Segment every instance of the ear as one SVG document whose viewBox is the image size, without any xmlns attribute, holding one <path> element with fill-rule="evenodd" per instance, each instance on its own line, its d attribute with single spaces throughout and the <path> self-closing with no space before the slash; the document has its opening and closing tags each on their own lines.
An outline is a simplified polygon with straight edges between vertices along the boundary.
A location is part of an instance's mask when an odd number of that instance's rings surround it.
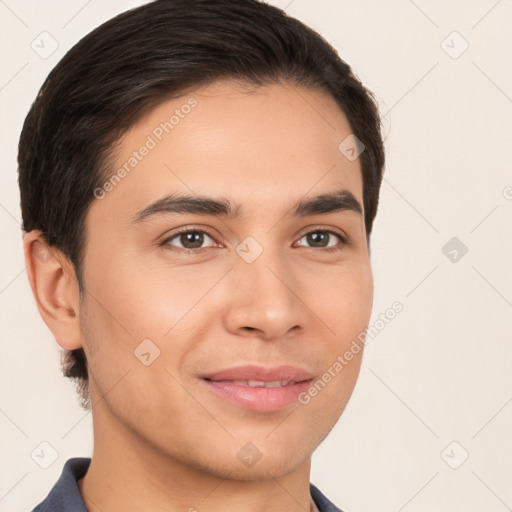
<svg viewBox="0 0 512 512">
<path fill-rule="evenodd" d="M 35 230 L 30 232 L 23 232 L 23 243 L 26 267 L 29 280 L 41 317 L 52 332 L 58 344 L 65 349 L 72 350 L 81 348 L 82 344 L 79 319 L 79 289 L 73 265 L 58 249 L 50 248 L 40 230 Z"/>
</svg>

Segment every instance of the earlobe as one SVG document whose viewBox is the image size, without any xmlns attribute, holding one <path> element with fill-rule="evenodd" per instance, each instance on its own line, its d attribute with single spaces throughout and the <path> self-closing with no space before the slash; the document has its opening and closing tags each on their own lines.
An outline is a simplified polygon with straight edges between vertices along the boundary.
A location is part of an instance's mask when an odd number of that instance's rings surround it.
<svg viewBox="0 0 512 512">
<path fill-rule="evenodd" d="M 39 311 L 43 320 L 55 336 L 56 341 L 65 349 L 72 350 L 82 347 L 79 319 L 79 289 L 73 266 L 60 250 L 50 247 L 39 230 L 23 233 L 23 243 L 27 272 L 32 291 Z"/>
</svg>

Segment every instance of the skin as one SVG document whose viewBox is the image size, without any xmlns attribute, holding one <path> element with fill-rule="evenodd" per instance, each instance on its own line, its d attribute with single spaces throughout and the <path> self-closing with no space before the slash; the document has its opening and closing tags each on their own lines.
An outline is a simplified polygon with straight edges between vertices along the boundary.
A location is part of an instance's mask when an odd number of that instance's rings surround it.
<svg viewBox="0 0 512 512">
<path fill-rule="evenodd" d="M 360 160 L 348 161 L 337 147 L 351 132 L 349 122 L 331 97 L 311 89 L 274 85 L 248 90 L 230 82 L 220 82 L 167 101 L 145 116 L 121 140 L 113 168 L 121 167 L 152 131 L 192 96 L 199 104 L 103 199 L 94 201 L 87 215 L 84 275 L 85 295 L 81 301 L 72 265 L 58 250 L 46 247 L 38 231 L 23 235 L 29 279 L 42 317 L 61 346 L 68 349 L 83 347 L 88 358 L 95 444 L 91 466 L 78 486 L 89 511 L 176 511 L 191 510 L 264 512 L 310 510 L 309 485 L 311 454 L 335 425 L 350 398 L 359 370 L 362 351 L 306 405 L 296 403 L 280 411 L 262 413 L 244 409 L 212 393 L 198 376 L 225 368 L 251 363 L 267 366 L 286 364 L 302 367 L 320 378 L 369 323 L 373 298 L 373 282 L 363 216 L 350 210 L 295 218 L 286 215 L 299 200 L 342 188 L 350 191 L 363 204 Z M 132 225 L 133 215 L 170 192 L 224 197 L 240 205 L 244 214 L 236 219 L 209 215 L 163 213 Z M 205 232 L 202 253 L 187 253 L 179 236 L 164 244 L 181 226 Z M 251 235 L 264 250 L 250 265 L 237 254 L 236 246 Z M 143 339 L 151 339 L 162 353 L 147 367 L 133 353 Z M 254 444 L 263 456 L 249 469 L 236 455 L 248 441 Z M 304 235 L 335 229 L 347 236 L 345 245 L 333 234 L 324 245 L 316 245 Z M 325 245 L 342 247 L 327 253 Z"/>
</svg>

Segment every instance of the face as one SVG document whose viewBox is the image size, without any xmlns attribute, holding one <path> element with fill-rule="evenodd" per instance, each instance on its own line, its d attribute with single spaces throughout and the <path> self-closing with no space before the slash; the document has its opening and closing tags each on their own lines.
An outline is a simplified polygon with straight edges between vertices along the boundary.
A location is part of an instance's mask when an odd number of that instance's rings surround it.
<svg viewBox="0 0 512 512">
<path fill-rule="evenodd" d="M 274 85 L 249 91 L 225 82 L 198 89 L 160 105 L 132 128 L 120 143 L 112 169 L 118 176 L 99 190 L 86 218 L 87 243 L 84 262 L 85 295 L 80 312 L 83 344 L 89 363 L 94 422 L 98 429 L 119 431 L 121 437 L 186 466 L 233 479 L 248 480 L 288 474 L 305 463 L 339 418 L 353 390 L 359 370 L 361 350 L 340 370 L 332 369 L 370 320 L 373 286 L 363 215 L 355 206 L 363 204 L 360 160 L 347 159 L 337 147 L 352 132 L 347 120 L 332 98 L 310 89 Z M 314 198 L 328 194 L 334 198 L 314 202 Z M 323 384 L 308 392 L 320 378 Z"/>
</svg>

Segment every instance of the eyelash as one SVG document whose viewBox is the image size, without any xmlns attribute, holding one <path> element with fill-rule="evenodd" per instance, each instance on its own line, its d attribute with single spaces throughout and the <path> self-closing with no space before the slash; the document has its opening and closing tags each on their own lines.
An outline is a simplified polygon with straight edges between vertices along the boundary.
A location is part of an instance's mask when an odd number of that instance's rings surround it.
<svg viewBox="0 0 512 512">
<path fill-rule="evenodd" d="M 195 249 L 180 248 L 168 245 L 170 241 L 182 234 L 191 233 L 203 233 L 208 235 L 216 243 L 214 236 L 207 231 L 203 229 L 185 228 L 181 228 L 171 236 L 162 241 L 160 245 L 163 246 L 171 247 L 171 250 L 176 250 L 181 252 L 185 252 L 189 254 L 201 254 L 205 251 L 213 247 L 206 247 Z M 316 229 L 303 233 L 299 238 L 299 240 L 308 234 L 321 232 L 322 233 L 328 233 L 334 235 L 340 239 L 340 243 L 336 246 L 325 248 L 316 248 L 328 253 L 335 252 L 343 249 L 347 242 L 347 238 L 337 231 L 327 228 L 316 228 Z M 310 247 L 308 248 L 315 249 L 315 247 Z"/>
</svg>

